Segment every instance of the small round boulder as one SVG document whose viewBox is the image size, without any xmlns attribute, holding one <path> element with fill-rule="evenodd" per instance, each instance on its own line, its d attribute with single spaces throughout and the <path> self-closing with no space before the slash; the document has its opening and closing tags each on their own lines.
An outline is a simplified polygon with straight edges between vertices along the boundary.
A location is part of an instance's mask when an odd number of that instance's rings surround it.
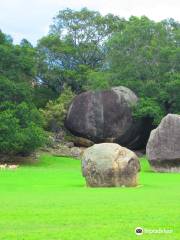
<svg viewBox="0 0 180 240">
<path fill-rule="evenodd" d="M 102 143 L 100 144 L 96 144 L 86 149 L 82 157 L 82 169 L 83 175 L 86 180 L 87 186 L 94 187 L 119 187 L 123 186 L 132 187 L 137 186 L 137 174 L 140 169 L 140 164 L 138 158 L 134 152 L 115 143 Z"/>
</svg>

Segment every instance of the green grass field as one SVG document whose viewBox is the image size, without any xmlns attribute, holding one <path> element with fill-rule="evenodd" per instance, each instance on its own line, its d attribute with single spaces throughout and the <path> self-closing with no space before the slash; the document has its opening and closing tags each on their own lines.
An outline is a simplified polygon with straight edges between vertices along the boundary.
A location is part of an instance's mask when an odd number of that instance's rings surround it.
<svg viewBox="0 0 180 240">
<path fill-rule="evenodd" d="M 42 156 L 38 164 L 30 166 L 23 166 L 16 170 L 0 170 L 0 240 L 130 240 L 137 239 L 180 240 L 180 174 L 154 173 L 150 171 L 147 161 L 145 159 L 141 159 L 142 170 L 139 181 L 141 185 L 136 188 L 87 188 L 81 173 L 80 161 L 67 158 L 62 158 L 47 156 Z M 146 234 L 139 236 L 135 236 L 134 229 L 139 226 L 148 229 L 172 229 L 174 233 L 168 234 Z"/>
</svg>

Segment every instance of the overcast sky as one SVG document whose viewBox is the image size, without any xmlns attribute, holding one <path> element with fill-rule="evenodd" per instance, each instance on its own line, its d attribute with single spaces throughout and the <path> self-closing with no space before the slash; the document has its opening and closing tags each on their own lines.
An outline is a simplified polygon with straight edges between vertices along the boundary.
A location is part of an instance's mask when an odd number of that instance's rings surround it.
<svg viewBox="0 0 180 240">
<path fill-rule="evenodd" d="M 90 9 L 99 11 L 103 14 L 112 13 L 119 15 L 119 16 L 127 18 L 132 15 L 136 16 L 140 16 L 145 15 L 154 20 L 158 21 L 167 18 L 173 18 L 180 21 L 180 0 L 0 0 L 0 29 L 4 32 L 11 35 L 14 39 L 14 43 L 19 43 L 22 38 L 26 38 L 34 44 L 36 44 L 36 41 L 48 32 L 48 26 L 52 23 L 52 19 L 58 11 L 68 7 L 77 10 L 83 7 L 87 7 Z"/>
</svg>

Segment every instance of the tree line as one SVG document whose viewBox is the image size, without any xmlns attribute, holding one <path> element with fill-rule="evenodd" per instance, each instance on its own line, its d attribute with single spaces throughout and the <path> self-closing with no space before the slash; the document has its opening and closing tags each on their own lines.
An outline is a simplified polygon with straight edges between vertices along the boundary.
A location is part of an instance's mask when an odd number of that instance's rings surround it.
<svg viewBox="0 0 180 240">
<path fill-rule="evenodd" d="M 143 118 L 150 117 L 156 126 L 162 117 L 168 113 L 180 113 L 180 23 L 171 18 L 160 22 L 153 21 L 144 16 L 140 17 L 131 17 L 127 20 L 111 14 L 103 16 L 98 12 L 84 8 L 79 11 L 69 9 L 61 10 L 54 18 L 48 34 L 40 39 L 34 48 L 28 40 L 23 39 L 20 44 L 13 44 L 12 37 L 0 31 L 0 153 L 9 154 L 28 154 L 45 143 L 48 137 L 46 131 L 59 131 L 62 127 L 68 105 L 75 95 L 87 90 L 102 90 L 121 85 L 128 87 L 139 96 L 139 102 L 133 112 L 136 118 Z"/>
</svg>

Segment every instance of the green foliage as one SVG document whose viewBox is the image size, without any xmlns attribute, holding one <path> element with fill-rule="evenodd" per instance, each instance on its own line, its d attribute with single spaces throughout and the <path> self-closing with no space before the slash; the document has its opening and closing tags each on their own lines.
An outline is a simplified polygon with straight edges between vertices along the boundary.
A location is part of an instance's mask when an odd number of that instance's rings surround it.
<svg viewBox="0 0 180 240">
<path fill-rule="evenodd" d="M 131 17 L 129 21 L 124 28 L 120 33 L 116 33 L 109 42 L 108 45 L 109 50 L 108 54 L 109 64 L 112 69 L 118 78 L 116 79 L 119 81 L 132 81 L 139 80 L 143 82 L 149 80 L 153 80 L 157 81 L 162 79 L 165 72 L 169 72 L 173 69 L 174 71 L 178 70 L 179 66 L 178 61 L 179 57 L 178 55 L 179 47 L 175 40 L 177 31 L 172 25 L 170 29 L 165 22 L 156 23 L 152 21 L 145 17 L 139 18 L 135 17 Z"/>
<path fill-rule="evenodd" d="M 133 114 L 135 118 L 139 118 L 148 117 L 148 118 L 153 120 L 154 125 L 155 125 L 159 124 L 161 120 L 164 116 L 165 114 L 163 110 L 162 112 L 162 108 L 158 105 L 157 101 L 156 101 L 151 98 L 140 98 L 138 102 L 137 106 L 134 107 L 134 112 Z"/>
<path fill-rule="evenodd" d="M 39 41 L 38 48 L 38 76 L 41 80 L 42 84 L 46 85 L 54 91 L 55 95 L 59 95 L 64 88 L 64 84 L 69 85 L 74 92 L 78 93 L 84 90 L 87 83 L 87 76 L 89 71 L 102 68 L 104 62 L 105 52 L 104 43 L 111 35 L 115 31 L 117 31 L 123 27 L 125 20 L 111 14 L 103 16 L 98 12 L 89 10 L 85 8 L 79 11 L 74 11 L 70 9 L 59 11 L 58 15 L 54 18 L 54 22 L 50 29 L 50 34 Z"/>
<path fill-rule="evenodd" d="M 0 32 L 0 153 L 9 155 L 24 154 L 28 154 L 44 144 L 46 140 L 46 135 L 42 127 L 44 121 L 40 113 L 34 105 L 33 102 L 33 93 L 34 91 L 33 84 L 36 72 L 35 50 L 27 40 L 23 40 L 20 45 L 13 45 L 11 38 Z"/>
<path fill-rule="evenodd" d="M 38 108 L 44 108 L 49 100 L 54 100 L 59 96 L 55 94 L 52 89 L 46 86 L 42 85 L 35 85 L 33 91 L 33 102 L 36 106 Z"/>
<path fill-rule="evenodd" d="M 157 23 L 150 20 L 146 17 L 136 18 L 138 17 L 131 17 L 123 29 L 119 33 L 115 33 L 112 38 L 108 41 L 107 46 L 108 51 L 107 52 L 106 66 L 111 75 L 111 80 L 110 82 L 112 86 L 121 85 L 127 86 L 137 93 L 137 95 L 141 98 L 135 115 L 142 117 L 150 116 L 154 118 L 154 122 L 158 123 L 161 117 L 170 112 L 173 113 L 180 113 L 179 94 L 179 90 L 180 80 L 179 76 L 180 68 L 179 61 L 180 63 L 180 40 L 179 36 L 180 30 L 180 24 L 171 19 Z"/>
<path fill-rule="evenodd" d="M 89 73 L 87 75 L 87 82 L 86 89 L 89 90 L 106 90 L 110 88 L 109 78 L 109 74 L 106 72 L 89 71 Z"/>
<path fill-rule="evenodd" d="M 38 110 L 27 105 L 27 103 L 23 102 L 21 104 L 15 105 L 9 102 L 2 105 L 0 105 L 1 109 L 0 114 L 0 151 L 1 153 L 13 155 L 14 154 L 27 154 L 33 151 L 44 144 L 46 140 L 46 136 L 43 131 L 41 126 L 42 124 L 42 118 L 39 113 Z"/>
<path fill-rule="evenodd" d="M 47 130 L 52 131 L 54 132 L 59 131 L 62 129 L 64 129 L 64 122 L 67 112 L 69 106 L 71 102 L 75 95 L 74 94 L 69 87 L 65 87 L 64 91 L 61 94 L 57 100 L 53 101 L 49 101 L 46 106 L 44 110 L 43 108 L 41 111 L 43 114 L 46 121 L 46 123 L 45 125 Z"/>
<path fill-rule="evenodd" d="M 165 89 L 166 93 L 164 100 L 165 104 L 166 102 L 166 107 L 168 108 L 169 112 L 173 112 L 179 114 L 180 114 L 180 73 L 174 73 L 176 74 L 171 74 L 171 75 L 167 77 L 167 81 L 165 85 Z"/>
<path fill-rule="evenodd" d="M 113 32 L 118 30 L 122 27 L 125 20 L 111 14 L 105 15 L 107 16 L 102 16 L 99 12 L 95 11 L 91 11 L 86 8 L 84 8 L 79 11 L 75 11 L 70 9 L 66 9 L 61 11 L 60 10 L 58 14 L 54 19 L 54 23 L 51 27 L 51 33 L 57 35 L 61 39 L 70 42 L 72 47 L 74 47 L 74 53 L 76 54 L 75 59 L 78 64 L 83 65 L 88 65 L 92 69 L 96 68 L 102 65 L 102 61 L 104 56 L 103 48 L 103 44 L 104 40 L 108 38 Z"/>
<path fill-rule="evenodd" d="M 28 102 L 32 102 L 32 90 L 31 85 L 25 82 L 19 82 L 15 83 L 15 82 L 5 77 L 0 75 L 0 100 L 1 104 L 3 101 L 10 101 L 16 104 L 21 102 L 23 101 Z"/>
<path fill-rule="evenodd" d="M 5 77 L 11 80 L 20 82 L 25 81 L 31 83 L 32 83 L 36 74 L 36 52 L 34 48 L 29 44 L 22 43 L 21 45 L 13 45 L 12 40 L 9 36 L 7 36 L 0 31 L 0 75 Z"/>
<path fill-rule="evenodd" d="M 50 32 L 48 36 L 44 37 L 40 40 L 37 48 L 38 54 L 38 79 L 42 80 L 40 86 L 51 90 L 54 95 L 49 95 L 51 99 L 56 98 L 63 90 L 65 85 L 70 86 L 73 92 L 78 93 L 87 90 L 97 90 L 108 89 L 113 86 L 117 86 L 122 85 L 128 87 L 132 90 L 139 96 L 140 100 L 134 114 L 138 117 L 152 117 L 155 124 L 157 124 L 162 116 L 168 113 L 180 113 L 179 95 L 180 49 L 180 24 L 174 20 L 170 19 L 159 22 L 154 22 L 144 16 L 140 18 L 136 17 L 132 17 L 127 21 L 111 14 L 103 16 L 98 12 L 89 10 L 85 8 L 79 11 L 75 11 L 70 9 L 61 10 L 54 19 L 54 21 L 50 28 Z"/>
<path fill-rule="evenodd" d="M 152 118 L 154 125 L 158 123 L 162 117 L 168 113 L 180 113 L 180 23 L 172 19 L 165 20 L 160 22 L 154 22 L 144 16 L 140 18 L 136 17 L 132 17 L 127 21 L 111 14 L 103 16 L 98 11 L 91 11 L 85 8 L 78 11 L 69 9 L 61 10 L 54 19 L 48 35 L 40 39 L 37 47 L 35 48 L 24 38 L 19 45 L 14 45 L 11 37 L 5 34 L 0 31 L 0 106 L 1 121 L 1 128 L 5 129 L 12 120 L 13 130 L 7 133 L 10 137 L 2 147 L 3 151 L 8 151 L 8 143 L 9 145 L 9 151 L 16 153 L 19 151 L 31 151 L 33 146 L 38 146 L 41 141 L 38 137 L 44 135 L 39 132 L 43 124 L 43 120 L 37 111 L 36 107 L 46 109 L 41 110 L 46 120 L 46 129 L 56 131 L 63 128 L 64 119 L 70 102 L 74 95 L 86 90 L 97 90 L 108 89 L 114 86 L 122 85 L 128 87 L 138 95 L 139 99 L 138 105 L 134 110 L 134 116 L 138 118 Z M 29 147 L 25 138 L 25 132 L 32 140 Z"/>
</svg>

